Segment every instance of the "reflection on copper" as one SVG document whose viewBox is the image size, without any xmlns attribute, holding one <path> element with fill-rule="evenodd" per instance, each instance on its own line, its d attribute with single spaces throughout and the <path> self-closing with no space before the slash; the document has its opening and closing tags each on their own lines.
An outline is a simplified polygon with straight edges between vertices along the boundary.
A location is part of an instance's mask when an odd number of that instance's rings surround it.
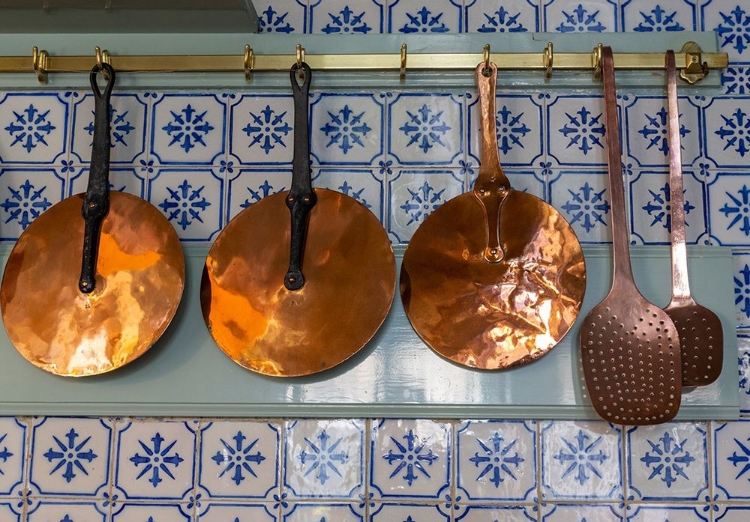
<svg viewBox="0 0 750 522">
<path fill-rule="evenodd" d="M 184 288 L 184 258 L 179 240 L 172 226 L 155 207 L 140 198 L 113 191 L 110 195 L 110 211 L 103 224 L 98 258 L 96 290 L 87 296 L 78 290 L 84 226 L 81 214 L 83 194 L 66 199 L 41 214 L 20 237 L 7 262 L 0 293 L 3 320 L 10 339 L 20 354 L 36 366 L 52 373 L 65 376 L 83 376 L 105 373 L 125 365 L 145 353 L 162 334 L 175 314 Z"/>
<path fill-rule="evenodd" d="M 235 362 L 252 371 L 275 376 L 296 376 L 312 374 L 335 366 L 351 357 L 369 341 L 383 322 L 390 308 L 395 291 L 395 262 L 390 240 L 378 219 L 364 206 L 349 196 L 327 189 L 315 189 L 318 199 L 310 214 L 304 259 L 305 286 L 301 290 L 290 291 L 283 285 L 289 262 L 290 232 L 289 210 L 285 202 L 286 192 L 270 196 L 250 206 L 235 217 L 222 232 L 212 247 L 207 258 L 201 286 L 201 303 L 205 322 L 217 345 Z"/>
<path fill-rule="evenodd" d="M 583 253 L 573 229 L 554 207 L 532 195 L 512 189 L 499 163 L 495 118 L 495 90 L 497 70 L 493 63 L 487 76 L 483 75 L 484 62 L 477 67 L 482 143 L 480 172 L 473 191 L 450 200 L 430 215 L 416 231 L 405 253 L 401 271 L 400 290 L 406 313 L 415 331 L 437 353 L 459 364 L 480 369 L 503 369 L 533 361 L 551 350 L 572 327 L 579 312 L 585 291 L 585 263 Z"/>
</svg>

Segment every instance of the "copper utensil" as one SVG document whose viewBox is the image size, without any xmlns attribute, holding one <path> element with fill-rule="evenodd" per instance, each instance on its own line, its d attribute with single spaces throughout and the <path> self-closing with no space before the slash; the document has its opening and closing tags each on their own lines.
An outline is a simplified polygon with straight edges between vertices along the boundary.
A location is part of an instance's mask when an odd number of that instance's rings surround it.
<svg viewBox="0 0 750 522">
<path fill-rule="evenodd" d="M 23 233 L 14 247 L 7 262 L 0 291 L 0 302 L 3 320 L 8 336 L 20 354 L 37 367 L 57 375 L 82 376 L 105 373 L 126 365 L 146 352 L 164 332 L 177 310 L 184 289 L 184 259 L 180 242 L 172 226 L 156 208 L 141 198 L 128 194 L 109 191 L 110 121 L 110 97 L 116 74 L 107 63 L 94 68 L 90 75 L 95 101 L 94 141 L 87 192 L 67 198 L 40 215 Z M 103 94 L 97 84 L 97 75 L 100 70 L 109 79 Z"/>
<path fill-rule="evenodd" d="M 641 295 L 634 283 L 630 261 L 623 181 L 621 171 L 621 156 L 612 50 L 608 47 L 602 47 L 602 67 L 605 101 L 605 116 L 611 205 L 614 265 L 612 287 L 606 298 L 592 309 L 581 325 L 582 364 L 590 398 L 596 411 L 603 419 L 620 424 L 654 424 L 671 420 L 677 413 L 681 402 L 680 353 L 679 336 L 669 316 Z"/>
<path fill-rule="evenodd" d="M 482 63 L 476 68 L 482 139 L 480 172 L 473 191 L 453 198 L 427 217 L 415 233 L 406 250 L 401 270 L 400 289 L 404 308 L 414 330 L 437 353 L 459 364 L 480 369 L 503 369 L 531 362 L 551 350 L 573 325 L 580 309 L 585 290 L 585 263 L 582 249 L 572 228 L 556 209 L 533 195 L 513 190 L 499 163 L 495 113 L 496 65 Z"/>
<path fill-rule="evenodd" d="M 220 234 L 207 256 L 201 287 L 201 302 L 205 323 L 218 346 L 236 363 L 250 370 L 268 375 L 289 377 L 312 374 L 335 366 L 351 357 L 371 339 L 386 317 L 395 294 L 395 259 L 390 241 L 380 222 L 368 209 L 353 198 L 332 190 L 312 189 L 309 159 L 308 98 L 311 73 L 309 66 L 303 62 L 292 66 L 290 73 L 296 111 L 292 190 L 270 196 L 250 206 L 237 215 Z"/>
<path fill-rule="evenodd" d="M 668 117 L 670 174 L 672 281 L 672 297 L 670 303 L 664 310 L 670 317 L 678 330 L 681 350 L 683 386 L 699 386 L 711 384 L 720 376 L 723 362 L 723 334 L 721 321 L 715 313 L 695 302 L 690 293 L 686 251 L 684 205 L 679 124 L 679 111 L 677 93 L 675 58 L 674 52 L 670 50 L 666 55 L 666 63 L 668 86 Z"/>
</svg>

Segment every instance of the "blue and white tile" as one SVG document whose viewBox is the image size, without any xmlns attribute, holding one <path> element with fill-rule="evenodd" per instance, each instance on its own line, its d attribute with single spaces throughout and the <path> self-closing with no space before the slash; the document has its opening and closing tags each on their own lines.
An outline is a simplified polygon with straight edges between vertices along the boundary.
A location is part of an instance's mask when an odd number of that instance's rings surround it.
<svg viewBox="0 0 750 522">
<path fill-rule="evenodd" d="M 695 1 L 687 0 L 659 0 L 655 2 L 651 0 L 621 0 L 622 30 L 629 32 L 651 33 L 662 32 L 695 31 L 697 26 L 697 9 Z"/>
<path fill-rule="evenodd" d="M 226 143 L 226 105 L 217 95 L 207 94 L 166 94 L 153 101 L 151 131 L 151 157 L 161 164 L 210 164 L 225 155 Z"/>
<path fill-rule="evenodd" d="M 290 189 L 292 176 L 291 169 L 280 169 L 268 168 L 259 170 L 239 169 L 228 181 L 227 222 L 232 219 L 244 209 L 268 196 Z"/>
<path fill-rule="evenodd" d="M 442 522 L 447 522 L 451 521 L 450 509 L 446 509 L 443 505 L 431 505 L 408 503 L 391 504 L 385 503 L 382 504 L 378 503 L 371 509 L 370 516 L 368 520 L 372 522 Z"/>
<path fill-rule="evenodd" d="M 23 486 L 24 474 L 24 468 L 26 460 L 26 435 L 27 429 L 26 424 L 12 417 L 0 417 L 0 496 L 10 496 Z"/>
<path fill-rule="evenodd" d="M 466 421 L 457 427 L 457 456 L 456 460 L 457 472 L 456 487 L 467 500 L 508 501 L 520 502 L 533 500 L 536 494 L 537 480 L 536 425 L 535 421 Z"/>
<path fill-rule="evenodd" d="M 432 0 L 428 2 L 421 0 L 388 0 L 388 33 L 401 34 L 435 34 L 458 33 L 462 26 L 462 12 L 463 2 L 454 0 Z"/>
<path fill-rule="evenodd" d="M 736 312 L 737 328 L 746 328 L 750 327 L 750 251 L 733 251 L 734 289 L 734 297 Z"/>
<path fill-rule="evenodd" d="M 750 506 L 721 506 L 722 508 L 720 514 L 714 514 L 713 522 L 746 522 L 750 517 Z"/>
<path fill-rule="evenodd" d="M 607 158 L 605 139 L 604 103 L 602 97 L 577 95 L 561 95 L 547 101 L 546 110 L 547 120 L 546 139 L 548 160 L 563 166 L 571 165 L 580 166 L 606 166 Z"/>
<path fill-rule="evenodd" d="M 384 2 L 379 2 L 375 0 L 310 0 L 310 20 L 311 33 L 331 35 L 355 35 L 378 34 L 384 32 L 385 22 Z"/>
<path fill-rule="evenodd" d="M 735 66 L 720 70 L 720 76 L 724 95 L 746 95 L 750 94 L 750 71 L 747 67 Z"/>
<path fill-rule="evenodd" d="M 245 421 L 239 422 L 215 421 L 202 428 L 199 467 L 199 486 L 205 489 L 211 499 L 237 498 L 266 499 L 279 492 L 280 446 L 281 427 L 275 424 L 266 422 Z"/>
<path fill-rule="evenodd" d="M 740 333 L 737 338 L 739 349 L 738 366 L 740 393 L 740 410 L 743 415 L 750 414 L 750 335 L 744 333 Z"/>
<path fill-rule="evenodd" d="M 714 487 L 721 490 L 730 501 L 745 501 L 750 500 L 750 420 L 742 420 L 735 422 L 714 424 L 713 435 L 714 469 Z"/>
<path fill-rule="evenodd" d="M 750 177 L 748 172 L 742 171 L 733 172 L 707 172 L 707 201 L 709 228 L 713 243 L 724 246 L 745 246 L 750 243 Z"/>
<path fill-rule="evenodd" d="M 383 176 L 378 174 L 378 170 L 315 169 L 313 173 L 313 187 L 325 188 L 340 192 L 354 199 L 363 205 L 369 210 L 382 222 L 384 217 L 383 212 L 385 204 L 384 197 L 384 183 Z"/>
<path fill-rule="evenodd" d="M 109 170 L 109 177 L 110 181 L 109 186 L 110 190 L 132 194 L 143 198 L 145 186 L 146 179 L 140 175 L 140 169 L 124 167 L 111 167 Z M 71 168 L 69 176 L 67 192 L 68 196 L 86 192 L 88 183 L 90 169 L 87 167 L 82 168 Z"/>
<path fill-rule="evenodd" d="M 112 441 L 112 427 L 110 419 L 47 417 L 35 419 L 32 432 L 31 449 L 30 483 L 34 485 L 42 495 L 50 495 L 83 497 L 100 496 L 109 482 Z"/>
<path fill-rule="evenodd" d="M 729 62 L 733 64 L 750 64 L 750 8 L 744 0 L 702 0 L 700 10 L 701 30 L 708 31 L 715 31 L 718 35 L 720 50 L 729 54 Z"/>
<path fill-rule="evenodd" d="M 387 229 L 396 243 L 407 243 L 420 224 L 434 211 L 447 201 L 461 194 L 464 190 L 464 176 L 455 168 L 454 170 L 397 170 L 388 182 L 390 198 L 390 211 L 387 218 Z"/>
<path fill-rule="evenodd" d="M 14 511 L 14 508 L 18 509 L 14 502 L 0 502 L 0 519 L 4 521 L 11 522 L 21 522 L 22 513 Z"/>
<path fill-rule="evenodd" d="M 614 32 L 619 30 L 617 2 L 610 0 L 542 0 L 544 20 L 543 31 L 566 33 L 599 32 Z"/>
<path fill-rule="evenodd" d="M 472 506 L 453 519 L 457 522 L 494 522 L 498 521 L 507 522 L 536 522 L 537 518 L 536 507 L 520 506 L 498 505 L 479 505 Z"/>
<path fill-rule="evenodd" d="M 206 510 L 198 517 L 197 522 L 276 522 L 277 518 L 276 514 L 277 510 L 273 509 L 273 504 L 255 504 L 244 502 L 240 504 L 230 504 L 218 503 L 210 504 Z M 153 522 L 160 522 L 156 520 Z"/>
<path fill-rule="evenodd" d="M 618 499 L 622 494 L 622 472 L 621 461 L 622 433 L 619 427 L 603 422 L 554 421 L 541 425 L 541 434 L 542 498 L 547 499 Z"/>
<path fill-rule="evenodd" d="M 148 199 L 154 206 L 158 207 L 175 228 L 180 238 L 186 241 L 210 241 L 220 230 L 223 223 L 223 194 L 224 186 L 223 175 L 217 173 L 212 169 L 160 169 L 148 181 Z"/>
<path fill-rule="evenodd" d="M 284 94 L 244 95 L 230 108 L 229 143 L 230 153 L 240 165 L 291 165 L 293 157 L 294 143 L 294 112 L 292 96 Z"/>
<path fill-rule="evenodd" d="M 449 493 L 451 476 L 452 428 L 450 424 L 427 420 L 387 419 L 389 420 L 373 420 L 371 438 L 369 490 L 377 499 L 404 498 L 441 500 Z"/>
<path fill-rule="evenodd" d="M 112 522 L 190 522 L 192 519 L 190 512 L 186 513 L 182 511 L 187 506 L 151 504 L 123 504 L 118 512 L 112 514 Z M 80 522 L 76 520 L 71 522 Z"/>
<path fill-rule="evenodd" d="M 543 156 L 543 118 L 541 101 L 535 95 L 509 94 L 502 93 L 496 97 L 496 130 L 500 160 L 502 166 L 535 166 L 540 162 Z M 470 101 L 468 112 L 468 150 L 470 158 L 479 164 L 481 153 L 481 140 L 478 105 L 478 99 Z"/>
<path fill-rule="evenodd" d="M 388 107 L 388 155 L 394 159 L 394 163 L 399 165 L 444 166 L 458 166 L 458 162 L 463 159 L 464 152 L 463 135 L 463 121 L 464 97 L 459 95 L 441 94 L 398 93 L 389 98 Z"/>
<path fill-rule="evenodd" d="M 294 505 L 288 510 L 283 513 L 283 522 L 363 522 L 365 519 L 365 510 L 356 504 L 344 504 L 334 503 L 318 504 L 300 503 Z"/>
<path fill-rule="evenodd" d="M 276 0 L 252 0 L 259 20 L 259 33 L 275 33 L 288 35 L 293 34 L 303 34 L 307 32 L 307 18 L 308 2 L 305 0 L 291 0 L 283 2 Z"/>
<path fill-rule="evenodd" d="M 634 511 L 627 516 L 627 522 L 710 522 L 710 514 L 703 510 L 704 506 L 688 505 L 664 505 L 654 504 L 652 505 L 635 505 L 630 508 Z"/>
<path fill-rule="evenodd" d="M 509 180 L 512 188 L 517 191 L 528 193 L 546 201 L 546 174 L 543 169 L 521 169 L 511 168 L 509 169 L 503 169 L 506 176 Z M 478 172 L 471 172 L 469 180 L 469 189 L 472 191 Z"/>
<path fill-rule="evenodd" d="M 27 522 L 106 522 L 108 513 L 103 513 L 98 510 L 95 504 L 90 503 L 78 502 L 65 503 L 45 500 L 32 512 L 28 513 Z"/>
<path fill-rule="evenodd" d="M 750 101 L 750 97 L 734 97 L 728 98 L 716 97 L 705 105 L 704 110 L 705 132 L 704 138 L 705 156 L 718 167 L 746 167 L 750 158 L 750 110 L 747 105 Z"/>
<path fill-rule="evenodd" d="M 464 0 L 464 22 L 465 32 L 476 33 L 504 33 L 539 32 L 541 25 L 539 7 L 539 3 L 531 0 L 522 0 L 502 5 L 495 0 Z"/>
<path fill-rule="evenodd" d="M 110 119 L 110 162 L 114 164 L 121 163 L 136 163 L 146 152 L 146 142 L 148 101 L 139 94 L 113 94 L 111 98 Z M 90 162 L 94 130 L 94 94 L 86 94 L 76 101 L 73 110 L 71 157 L 78 161 L 86 163 Z"/>
<path fill-rule="evenodd" d="M 114 485 L 120 490 L 126 499 L 181 500 L 192 492 L 194 487 L 195 467 L 196 434 L 185 422 L 167 421 L 134 421 L 124 422 L 122 427 L 118 424 Z M 127 518 L 121 520 L 133 520 Z"/>
<path fill-rule="evenodd" d="M 69 104 L 62 98 L 62 94 L 48 93 L 8 93 L 0 98 L 0 163 L 37 164 L 56 164 L 67 157 Z"/>
<path fill-rule="evenodd" d="M 629 96 L 624 105 L 627 132 L 626 153 L 639 167 L 665 167 L 669 165 L 668 115 L 665 98 L 660 96 Z M 678 100 L 679 107 L 682 165 L 687 166 L 695 164 L 701 157 L 701 132 L 699 116 L 700 110 L 693 99 L 681 96 Z"/>
<path fill-rule="evenodd" d="M 364 420 L 309 420 L 287 421 L 285 429 L 285 462 L 283 472 L 283 486 L 289 497 L 306 498 L 335 498 L 344 499 L 355 498 L 364 491 L 364 456 L 365 424 Z"/>
<path fill-rule="evenodd" d="M 359 94 L 351 93 L 345 94 L 323 93 L 313 98 L 311 102 L 311 118 L 310 122 L 311 140 L 311 158 L 316 164 L 327 166 L 346 165 L 370 166 L 382 160 L 384 149 L 384 108 L 380 97 L 374 94 Z"/>
<path fill-rule="evenodd" d="M 581 243 L 611 243 L 611 209 L 608 176 L 605 171 L 598 171 L 562 170 L 554 172 L 548 182 L 550 202 L 565 218 L 571 224 Z"/>
<path fill-rule="evenodd" d="M 609 505 L 599 504 L 556 504 L 550 505 L 542 504 L 541 522 L 620 522 L 624 520 L 623 508 L 616 504 Z"/>
<path fill-rule="evenodd" d="M 0 170 L 0 227 L 0 240 L 16 240 L 30 224 L 42 213 L 63 199 L 64 195 L 65 175 L 59 174 L 55 168 L 5 168 Z"/>
<path fill-rule="evenodd" d="M 626 176 L 629 193 L 631 237 L 643 244 L 670 244 L 671 220 L 671 197 L 669 185 L 669 173 L 665 171 L 635 171 Z M 707 230 L 705 202 L 705 185 L 701 176 L 689 171 L 683 171 L 683 203 L 687 244 L 695 244 L 707 240 L 706 235 Z"/>
<path fill-rule="evenodd" d="M 706 423 L 666 423 L 658 425 L 630 428 L 627 432 L 627 468 L 628 496 L 632 495 L 639 500 L 652 501 L 699 500 L 706 494 L 708 485 L 707 428 Z"/>
</svg>

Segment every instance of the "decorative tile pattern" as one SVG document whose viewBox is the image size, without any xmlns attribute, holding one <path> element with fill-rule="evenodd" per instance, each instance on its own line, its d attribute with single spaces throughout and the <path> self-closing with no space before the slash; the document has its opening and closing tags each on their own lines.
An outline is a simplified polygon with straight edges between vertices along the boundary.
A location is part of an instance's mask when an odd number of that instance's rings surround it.
<svg viewBox="0 0 750 522">
<path fill-rule="evenodd" d="M 543 0 L 544 26 L 544 31 L 566 33 L 597 32 L 613 32 L 619 30 L 617 7 L 617 2 L 606 0 Z"/>
<path fill-rule="evenodd" d="M 750 421 L 744 420 L 736 422 L 715 425 L 714 431 L 713 446 L 715 467 L 714 472 L 715 487 L 720 489 L 730 500 L 750 500 Z"/>
<path fill-rule="evenodd" d="M 251 170 L 240 169 L 229 179 L 227 209 L 228 209 L 227 222 L 233 218 L 244 209 L 268 196 L 290 189 L 292 174 L 291 169 L 273 169 Z"/>
<path fill-rule="evenodd" d="M 737 338 L 739 349 L 738 367 L 740 391 L 740 409 L 742 415 L 747 417 L 750 412 L 750 336 L 744 333 L 740 333 Z"/>
<path fill-rule="evenodd" d="M 734 281 L 734 292 L 737 322 L 737 326 L 741 328 L 750 326 L 750 252 L 739 251 L 733 253 Z M 743 382 L 740 378 L 740 388 L 743 389 Z M 750 390 L 750 381 L 748 385 Z"/>
<path fill-rule="evenodd" d="M 560 165 L 593 166 L 601 166 L 606 165 L 606 154 L 603 98 L 575 95 L 556 97 L 546 102 L 548 159 Z"/>
<path fill-rule="evenodd" d="M 307 16 L 308 2 L 301 0 L 293 0 L 282 2 L 271 0 L 253 0 L 253 4 L 258 15 L 259 21 L 259 33 L 300 34 L 307 32 Z"/>
<path fill-rule="evenodd" d="M 0 131 L 3 145 L 0 149 L 0 163 L 35 164 L 54 164 L 66 158 L 67 151 L 68 121 L 69 106 L 59 93 L 10 93 L 0 97 Z"/>
<path fill-rule="evenodd" d="M 285 465 L 283 475 L 284 490 L 291 496 L 306 497 L 352 498 L 361 493 L 364 482 L 364 458 L 363 449 L 365 437 L 365 423 L 360 420 L 332 420 L 328 421 L 300 420 L 286 423 L 285 432 Z"/>
<path fill-rule="evenodd" d="M 397 504 L 377 504 L 371 511 L 370 520 L 373 522 L 418 522 L 423 521 L 438 522 L 443 521 L 447 522 L 451 520 L 450 509 L 450 505 L 447 509 L 442 505 L 435 506 L 431 505 L 404 503 Z"/>
<path fill-rule="evenodd" d="M 746 156 L 750 156 L 750 121 L 748 105 L 749 97 L 737 97 L 735 98 L 716 98 L 706 104 L 704 108 L 704 117 L 705 125 L 704 144 L 706 158 L 718 167 L 743 167 L 747 165 L 747 160 Z"/>
<path fill-rule="evenodd" d="M 294 122 L 293 101 L 291 96 L 285 95 L 244 95 L 230 108 L 230 125 L 229 146 L 230 152 L 241 165 L 290 165 L 293 157 Z"/>
<path fill-rule="evenodd" d="M 701 506 L 685 505 L 644 505 L 631 507 L 633 511 L 627 518 L 627 522 L 648 522 L 652 521 L 687 522 L 709 522 L 711 516 Z"/>
<path fill-rule="evenodd" d="M 735 506 L 729 507 L 725 506 L 721 513 L 714 516 L 714 521 L 719 522 L 745 522 L 750 515 L 750 506 Z"/>
<path fill-rule="evenodd" d="M 451 426 L 428 420 L 383 420 L 373 422 L 371 437 L 370 491 L 378 498 L 426 498 L 439 499 L 448 494 L 449 482 L 451 474 Z"/>
<path fill-rule="evenodd" d="M 468 421 L 457 427 L 457 476 L 456 483 L 467 500 L 484 500 L 525 501 L 533 499 L 536 493 L 536 423 L 517 421 L 498 422 Z"/>
<path fill-rule="evenodd" d="M 60 418 L 42 418 L 36 420 L 32 431 L 30 481 L 43 495 L 87 497 L 98 495 L 105 491 L 109 478 L 112 429 L 111 423 L 106 419 Z"/>
<path fill-rule="evenodd" d="M 696 31 L 697 11 L 695 2 L 688 0 L 659 0 L 655 2 L 648 0 L 621 0 L 621 8 L 624 31 L 646 33 L 662 32 L 691 31 Z"/>
<path fill-rule="evenodd" d="M 213 498 L 242 498 L 265 499 L 279 493 L 279 474 L 280 426 L 269 423 L 248 421 L 244 422 L 226 422 L 216 421 L 202 428 L 199 467 L 199 484 Z"/>
<path fill-rule="evenodd" d="M 374 0 L 355 1 L 347 0 L 310 0 L 311 32 L 316 34 L 339 35 L 357 35 L 376 34 L 384 32 L 384 2 L 378 2 Z"/>
<path fill-rule="evenodd" d="M 698 500 L 705 494 L 708 482 L 707 439 L 705 423 L 666 423 L 660 425 L 632 428 L 627 431 L 628 450 L 627 477 L 629 488 L 628 494 L 647 501 Z"/>
<path fill-rule="evenodd" d="M 349 505 L 345 504 L 304 504 L 300 503 L 295 505 L 288 511 L 284 513 L 282 521 L 287 522 L 360 522 L 365 520 L 363 509 L 354 504 Z"/>
<path fill-rule="evenodd" d="M 740 171 L 733 172 L 709 172 L 707 178 L 707 202 L 709 226 L 713 242 L 720 245 L 727 245 L 742 246 L 748 243 L 750 236 L 750 191 L 748 180 L 744 172 Z"/>
<path fill-rule="evenodd" d="M 10 522 L 21 522 L 21 514 L 14 511 L 15 505 L 11 503 L 5 502 L 0 502 L 0 518 L 5 521 Z"/>
<path fill-rule="evenodd" d="M 541 522 L 619 522 L 623 520 L 622 508 L 615 504 L 611 505 L 600 505 L 594 504 L 590 505 L 580 504 L 557 504 L 543 506 Z"/>
<path fill-rule="evenodd" d="M 313 187 L 327 188 L 344 194 L 354 199 L 363 205 L 369 210 L 382 222 L 384 217 L 384 185 L 383 176 L 378 174 L 378 170 L 363 170 L 325 169 L 315 169 L 313 180 Z"/>
<path fill-rule="evenodd" d="M 540 31 L 540 18 L 538 2 L 534 2 L 530 0 L 524 0 L 511 3 L 501 4 L 492 0 L 464 0 L 464 9 L 465 31 L 473 33 L 511 33 Z"/>
<path fill-rule="evenodd" d="M 205 512 L 200 515 L 198 522 L 276 522 L 277 518 L 272 504 L 254 504 L 250 503 L 234 504 L 223 504 L 216 503 L 208 506 Z"/>
<path fill-rule="evenodd" d="M 26 453 L 26 435 L 27 429 L 25 424 L 13 418 L 0 418 L 0 496 L 10 496 L 23 485 L 24 468 Z"/>
<path fill-rule="evenodd" d="M 451 0 L 433 0 L 429 2 L 422 0 L 389 0 L 388 5 L 388 33 L 405 34 L 442 34 L 459 32 L 462 25 L 462 2 Z"/>
<path fill-rule="evenodd" d="M 108 514 L 100 512 L 94 504 L 86 503 L 64 503 L 43 501 L 38 508 L 28 514 L 28 522 L 77 522 L 81 521 L 90 522 L 105 522 Z"/>
<path fill-rule="evenodd" d="M 191 519 L 191 510 L 187 506 L 148 504 L 123 504 L 118 512 L 112 514 L 112 522 L 189 522 Z M 80 522 L 76 520 L 72 522 Z M 187 513 L 182 510 L 187 510 Z"/>
<path fill-rule="evenodd" d="M 455 518 L 456 522 L 492 522 L 496 521 L 511 522 L 537 522 L 537 515 L 534 508 L 519 506 L 485 506 L 480 505 L 469 507 L 463 514 Z"/>
<path fill-rule="evenodd" d="M 6 168 L 0 170 L 0 239 L 7 240 L 16 240 L 36 217 L 56 203 L 62 200 L 64 196 L 64 178 L 53 168 Z"/>
<path fill-rule="evenodd" d="M 584 174 L 580 171 L 561 170 L 553 174 L 549 181 L 550 202 L 568 221 L 575 231 L 581 243 L 592 243 L 611 242 L 611 232 L 610 228 L 611 210 L 608 179 L 606 171 L 588 171 Z"/>
<path fill-rule="evenodd" d="M 111 191 L 116 191 L 129 193 L 140 197 L 144 197 L 145 182 L 145 178 L 139 174 L 140 169 L 117 167 L 111 167 L 109 171 L 110 182 L 109 187 Z M 67 195 L 69 196 L 86 192 L 89 176 L 90 169 L 88 167 L 75 170 L 71 168 L 69 176 Z"/>
<path fill-rule="evenodd" d="M 720 72 L 720 74 L 724 93 L 730 95 L 743 95 L 750 94 L 750 77 L 747 67 L 728 67 Z"/>
<path fill-rule="evenodd" d="M 733 64 L 750 64 L 750 35 L 747 30 L 750 26 L 750 8 L 741 0 L 702 0 L 701 5 L 701 30 L 708 31 L 712 30 L 718 33 L 720 49 L 729 54 L 729 61 Z"/>
</svg>

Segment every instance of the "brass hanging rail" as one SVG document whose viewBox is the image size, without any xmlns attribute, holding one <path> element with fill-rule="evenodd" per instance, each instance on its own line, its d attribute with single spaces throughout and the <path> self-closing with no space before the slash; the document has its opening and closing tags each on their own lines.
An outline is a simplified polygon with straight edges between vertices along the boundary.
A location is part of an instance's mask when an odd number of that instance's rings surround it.
<svg viewBox="0 0 750 522">
<path fill-rule="evenodd" d="M 0 73 L 36 73 L 41 83 L 46 83 L 48 73 L 70 73 L 90 71 L 94 64 L 106 60 L 119 72 L 243 72 L 249 81 L 252 73 L 266 71 L 287 71 L 293 61 L 300 58 L 300 50 L 287 54 L 257 54 L 246 44 L 243 54 L 231 55 L 115 55 L 96 49 L 96 54 L 91 56 L 56 56 L 35 47 L 31 56 L 0 56 Z M 589 53 L 554 52 L 550 42 L 541 52 L 523 53 L 464 53 L 460 54 L 424 53 L 407 53 L 405 44 L 398 53 L 362 54 L 306 54 L 301 50 L 304 61 L 314 69 L 325 71 L 398 71 L 403 79 L 408 70 L 473 70 L 481 60 L 489 58 L 500 70 L 544 70 L 548 78 L 556 70 L 598 70 L 598 48 Z M 676 56 L 678 69 L 683 80 L 693 83 L 705 77 L 709 70 L 725 68 L 728 64 L 728 53 L 704 53 L 695 42 L 687 42 Z M 665 53 L 614 53 L 615 69 L 642 70 L 664 70 Z"/>
</svg>

